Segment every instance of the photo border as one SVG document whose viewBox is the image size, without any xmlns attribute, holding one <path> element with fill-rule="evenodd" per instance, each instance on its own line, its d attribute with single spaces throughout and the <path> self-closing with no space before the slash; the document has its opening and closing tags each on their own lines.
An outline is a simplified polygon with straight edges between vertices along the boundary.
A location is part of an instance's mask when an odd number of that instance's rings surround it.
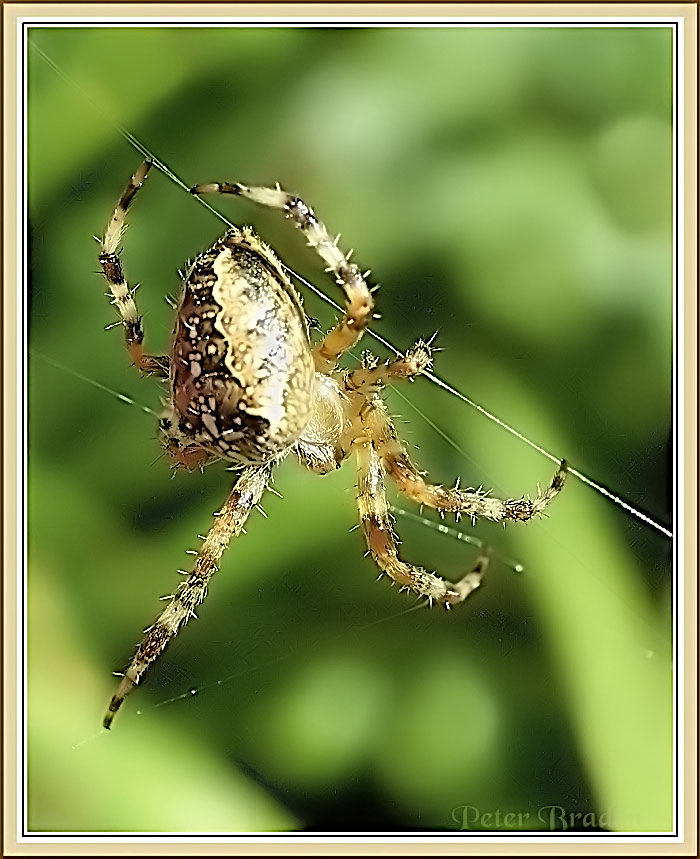
<svg viewBox="0 0 700 859">
<path fill-rule="evenodd" d="M 3 3 L 3 284 L 3 598 L 3 823 L 4 855 L 284 855 L 394 855 L 533 854 L 544 855 L 697 855 L 697 515 L 698 506 L 697 459 L 697 71 L 698 15 L 695 3 L 552 3 L 407 4 L 402 2 L 337 4 L 326 3 L 198 4 L 178 1 L 169 3 Z M 683 736 L 675 739 L 684 752 L 683 807 L 677 807 L 678 834 L 587 833 L 523 835 L 519 832 L 430 833 L 346 835 L 297 832 L 207 836 L 157 833 L 99 835 L 95 833 L 36 835 L 20 831 L 19 818 L 25 797 L 21 766 L 26 739 L 22 731 L 20 683 L 18 664 L 18 619 L 23 619 L 21 568 L 25 530 L 24 442 L 26 369 L 20 349 L 26 342 L 24 303 L 25 204 L 23 168 L 27 141 L 19 118 L 24 112 L 18 89 L 26 81 L 20 28 L 29 18 L 34 26 L 53 20 L 66 27 L 87 18 L 92 25 L 119 26 L 121 20 L 138 18 L 141 25 L 186 18 L 222 18 L 284 20 L 302 26 L 305 18 L 354 18 L 353 24 L 424 18 L 450 25 L 455 18 L 552 19 L 574 23 L 581 19 L 679 21 L 683 66 L 677 72 L 683 95 L 682 165 L 676 152 L 676 191 L 683 178 L 683 233 L 675 235 L 679 282 L 674 317 L 676 324 L 676 384 L 681 368 L 685 387 L 678 391 L 676 437 L 676 480 L 680 475 L 680 442 L 683 454 L 683 508 L 674 512 L 674 533 L 683 535 L 683 545 L 675 544 L 677 570 L 684 575 L 683 615 L 678 617 L 677 661 L 684 674 L 676 677 L 684 690 Z M 677 124 L 676 146 L 680 146 L 680 128 Z"/>
</svg>

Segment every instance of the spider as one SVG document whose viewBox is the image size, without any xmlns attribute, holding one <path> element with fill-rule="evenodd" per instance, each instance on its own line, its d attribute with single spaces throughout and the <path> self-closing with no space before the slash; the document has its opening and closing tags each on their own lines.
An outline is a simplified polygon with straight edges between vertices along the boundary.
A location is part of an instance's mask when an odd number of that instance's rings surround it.
<svg viewBox="0 0 700 859">
<path fill-rule="evenodd" d="M 417 377 L 432 366 L 431 342 L 420 340 L 402 356 L 384 363 L 366 353 L 361 367 L 347 372 L 337 366 L 338 359 L 359 341 L 373 315 L 374 302 L 364 274 L 341 251 L 308 205 L 279 188 L 251 187 L 229 182 L 196 185 L 192 194 L 233 194 L 278 210 L 298 226 L 345 294 L 345 314 L 317 345 L 312 345 L 302 303 L 277 256 L 249 227 L 233 227 L 195 260 L 185 275 L 169 355 L 146 354 L 142 321 L 119 260 L 128 207 L 144 182 L 153 163 L 147 159 L 134 174 L 118 202 L 100 245 L 99 261 L 124 330 L 128 353 L 141 374 L 168 379 L 168 394 L 159 423 L 159 437 L 174 466 L 192 470 L 219 459 L 233 464 L 240 474 L 202 544 L 192 568 L 144 636 L 108 706 L 102 725 L 108 729 L 123 701 L 204 599 L 211 579 L 230 540 L 240 534 L 249 514 L 262 498 L 276 466 L 293 451 L 303 466 L 319 474 L 329 473 L 354 454 L 358 471 L 357 504 L 368 551 L 381 571 L 401 586 L 448 609 L 464 600 L 479 586 L 488 562 L 485 553 L 455 584 L 400 558 L 385 495 L 386 475 L 414 502 L 445 512 L 500 521 L 526 521 L 542 513 L 564 484 L 568 466 L 562 461 L 549 487 L 532 498 L 501 500 L 486 492 L 429 484 L 410 460 L 381 398 L 383 384 Z"/>
</svg>

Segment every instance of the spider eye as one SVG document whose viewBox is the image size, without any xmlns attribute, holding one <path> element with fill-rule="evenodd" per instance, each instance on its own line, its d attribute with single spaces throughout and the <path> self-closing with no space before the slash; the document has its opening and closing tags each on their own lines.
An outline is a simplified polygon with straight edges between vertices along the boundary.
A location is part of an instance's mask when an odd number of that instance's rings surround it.
<svg viewBox="0 0 700 859">
<path fill-rule="evenodd" d="M 167 418 L 161 418 L 159 424 L 161 429 L 166 430 L 171 428 L 172 424 L 172 422 Z"/>
</svg>

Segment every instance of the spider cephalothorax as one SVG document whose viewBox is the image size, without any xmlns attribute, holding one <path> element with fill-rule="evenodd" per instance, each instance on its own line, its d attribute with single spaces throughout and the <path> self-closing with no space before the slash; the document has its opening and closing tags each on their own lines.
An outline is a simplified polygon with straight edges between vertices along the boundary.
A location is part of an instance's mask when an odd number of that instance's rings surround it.
<svg viewBox="0 0 700 859">
<path fill-rule="evenodd" d="M 234 194 L 282 211 L 301 229 L 346 294 L 345 314 L 316 347 L 310 343 L 308 322 L 299 297 L 275 254 L 248 228 L 232 228 L 196 260 L 187 273 L 177 313 L 171 351 L 158 357 L 143 352 L 143 330 L 130 289 L 123 276 L 119 255 L 127 208 L 149 172 L 150 162 L 142 164 L 121 197 L 105 232 L 99 259 L 121 318 L 131 359 L 143 373 L 169 379 L 169 392 L 159 426 L 162 443 L 175 465 L 192 469 L 218 458 L 240 466 L 240 475 L 203 543 L 193 567 L 143 639 L 109 705 L 103 724 L 108 728 L 122 701 L 204 599 L 207 585 L 232 537 L 237 536 L 267 487 L 274 467 L 293 450 L 304 466 L 320 474 L 333 470 L 354 454 L 358 470 L 358 509 L 369 552 L 381 570 L 402 586 L 447 608 L 464 600 L 479 584 L 487 563 L 484 555 L 456 584 L 400 559 L 385 496 L 386 474 L 413 501 L 445 512 L 500 521 L 526 521 L 543 511 L 565 483 L 566 464 L 562 462 L 549 488 L 535 497 L 501 500 L 482 492 L 429 484 L 409 459 L 383 403 L 380 392 L 384 383 L 414 377 L 431 367 L 431 344 L 421 341 L 396 360 L 382 364 L 369 356 L 360 368 L 349 372 L 337 368 L 337 359 L 359 341 L 373 313 L 373 298 L 363 273 L 342 254 L 312 210 L 299 199 L 276 188 L 248 187 L 233 182 L 195 186 L 191 192 Z"/>
</svg>

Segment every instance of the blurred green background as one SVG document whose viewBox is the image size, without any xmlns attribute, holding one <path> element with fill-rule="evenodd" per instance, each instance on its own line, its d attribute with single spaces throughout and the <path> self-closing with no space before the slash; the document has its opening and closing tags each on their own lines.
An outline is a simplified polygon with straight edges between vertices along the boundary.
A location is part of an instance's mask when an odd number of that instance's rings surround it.
<svg viewBox="0 0 700 859">
<path fill-rule="evenodd" d="M 320 29 L 31 29 L 30 38 L 61 70 L 30 49 L 28 102 L 31 265 L 29 620 L 29 823 L 32 830 L 223 832 L 300 829 L 343 832 L 498 828 L 486 813 L 521 813 L 525 828 L 548 829 L 548 805 L 598 829 L 654 831 L 673 827 L 670 542 L 572 478 L 545 518 L 526 526 L 460 525 L 526 568 L 519 576 L 496 558 L 480 591 L 450 616 L 421 608 L 377 578 L 356 523 L 353 464 L 321 480 L 288 459 L 275 482 L 284 499 L 270 496 L 226 559 L 199 614 L 127 702 L 108 735 L 98 728 L 115 680 L 139 639 L 228 491 L 232 476 L 218 465 L 201 475 L 171 474 L 155 439 L 155 421 L 71 372 L 158 409 L 162 390 L 130 369 L 104 290 L 94 243 L 140 157 L 115 127 L 127 128 L 188 184 L 225 179 L 280 184 L 301 194 L 380 285 L 377 330 L 401 349 L 439 329 L 436 373 L 524 433 L 666 524 L 670 521 L 672 318 L 672 45 L 670 29 Z M 387 396 L 418 459 L 435 480 L 492 487 L 498 495 L 517 496 L 551 480 L 554 465 L 426 379 Z M 122 260 L 145 318 L 148 347 L 166 349 L 174 313 L 163 298 L 178 293 L 178 269 L 222 232 L 222 223 L 155 170 L 132 212 Z M 253 224 L 285 261 L 339 301 L 338 291 L 290 224 L 241 200 L 214 200 L 231 220 Z M 474 562 L 475 549 L 414 522 L 400 520 L 405 556 L 453 578 Z M 328 327 L 334 311 L 304 290 L 306 310 Z"/>
</svg>

